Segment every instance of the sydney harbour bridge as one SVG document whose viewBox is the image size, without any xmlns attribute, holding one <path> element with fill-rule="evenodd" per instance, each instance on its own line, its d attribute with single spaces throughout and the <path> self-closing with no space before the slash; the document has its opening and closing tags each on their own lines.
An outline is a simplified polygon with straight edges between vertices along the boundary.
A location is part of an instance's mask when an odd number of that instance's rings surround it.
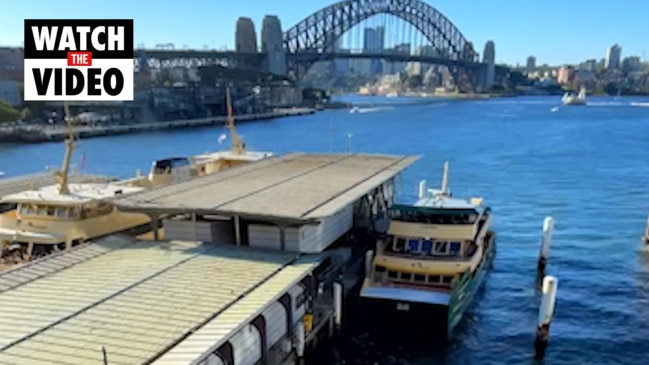
<svg viewBox="0 0 649 365">
<path fill-rule="evenodd" d="M 474 46 L 450 20 L 433 7 L 419 0 L 343 0 L 315 12 L 282 33 L 279 18 L 268 15 L 264 20 L 261 37 L 261 46 L 257 47 L 257 35 L 252 21 L 247 18 L 240 18 L 237 24 L 235 50 L 224 51 L 177 49 L 170 47 L 154 49 L 140 49 L 136 51 L 136 67 L 164 67 L 220 65 L 242 69 L 263 70 L 299 81 L 315 63 L 322 61 L 346 60 L 358 69 L 376 70 L 377 64 L 388 65 L 391 70 L 399 69 L 399 65 L 434 65 L 446 67 L 458 90 L 462 92 L 474 92 L 492 85 L 495 71 L 493 42 L 488 42 L 481 59 Z"/>
</svg>

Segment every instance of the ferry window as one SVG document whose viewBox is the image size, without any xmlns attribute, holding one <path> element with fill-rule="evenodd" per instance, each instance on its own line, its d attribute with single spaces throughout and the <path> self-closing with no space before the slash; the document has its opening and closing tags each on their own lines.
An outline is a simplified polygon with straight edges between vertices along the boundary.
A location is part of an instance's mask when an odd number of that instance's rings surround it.
<svg viewBox="0 0 649 365">
<path fill-rule="evenodd" d="M 438 275 L 432 275 L 430 276 L 429 277 L 429 283 L 439 283 L 440 281 L 440 276 Z"/>
<path fill-rule="evenodd" d="M 56 207 L 56 216 L 62 218 L 67 218 L 68 216 L 68 208 L 66 207 Z"/>
<path fill-rule="evenodd" d="M 49 216 L 53 216 L 55 215 L 56 207 L 54 206 L 47 206 L 47 215 Z"/>
<path fill-rule="evenodd" d="M 414 276 L 414 280 L 418 282 L 425 282 L 426 280 L 426 275 L 420 274 L 415 274 Z"/>
<path fill-rule="evenodd" d="M 69 217 L 74 218 L 78 217 L 80 211 L 78 207 L 71 207 L 69 211 Z"/>
<path fill-rule="evenodd" d="M 451 276 L 442 276 L 442 282 L 446 284 L 450 284 L 452 281 L 453 277 Z"/>
<path fill-rule="evenodd" d="M 378 272 L 384 272 L 386 271 L 386 267 L 378 265 L 376 266 L 375 267 L 375 271 Z"/>
<path fill-rule="evenodd" d="M 433 242 L 432 240 L 425 240 L 423 241 L 422 242 L 422 251 L 427 254 L 432 254 Z"/>
<path fill-rule="evenodd" d="M 450 242 L 450 255 L 453 256 L 457 256 L 461 250 L 461 242 Z"/>
<path fill-rule="evenodd" d="M 445 255 L 447 254 L 448 242 L 435 242 L 435 249 L 434 253 L 438 255 Z"/>
<path fill-rule="evenodd" d="M 393 244 L 392 247 L 393 251 L 398 253 L 403 252 L 405 248 L 405 244 L 406 240 L 403 238 L 399 237 L 395 239 Z"/>
<path fill-rule="evenodd" d="M 402 274 L 401 272 L 401 279 L 407 281 L 413 280 L 412 279 L 412 275 L 411 273 L 407 273 L 403 272 Z"/>
<path fill-rule="evenodd" d="M 411 252 L 418 252 L 419 250 L 420 240 L 418 239 L 409 239 L 408 242 L 408 251 Z"/>
<path fill-rule="evenodd" d="M 47 215 L 47 208 L 46 206 L 42 206 L 38 205 L 36 209 L 36 214 L 39 215 Z"/>
<path fill-rule="evenodd" d="M 393 279 L 397 279 L 398 277 L 398 273 L 395 271 L 388 271 L 388 277 L 392 278 Z"/>
</svg>

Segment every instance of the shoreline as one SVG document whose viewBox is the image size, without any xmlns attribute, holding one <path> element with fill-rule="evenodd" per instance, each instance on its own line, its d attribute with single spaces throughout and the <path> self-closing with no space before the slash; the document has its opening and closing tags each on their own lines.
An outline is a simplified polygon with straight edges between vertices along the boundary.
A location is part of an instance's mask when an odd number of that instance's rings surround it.
<svg viewBox="0 0 649 365">
<path fill-rule="evenodd" d="M 157 131 L 210 126 L 225 123 L 227 116 L 217 116 L 215 117 L 182 120 L 164 121 L 106 126 L 99 125 L 95 126 L 79 126 L 73 127 L 73 133 L 78 138 L 88 138 Z M 68 136 L 67 126 L 20 126 L 4 127 L 0 126 L 0 143 L 38 143 L 62 141 Z M 314 114 L 317 110 L 309 108 L 297 108 L 274 111 L 267 113 L 234 116 L 235 123 L 266 120 L 278 118 Z"/>
</svg>

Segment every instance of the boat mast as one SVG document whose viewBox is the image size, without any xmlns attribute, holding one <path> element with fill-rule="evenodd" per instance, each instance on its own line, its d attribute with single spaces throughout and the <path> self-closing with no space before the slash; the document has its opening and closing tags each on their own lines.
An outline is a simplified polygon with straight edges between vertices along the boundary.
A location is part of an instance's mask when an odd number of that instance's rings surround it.
<svg viewBox="0 0 649 365">
<path fill-rule="evenodd" d="M 227 128 L 229 129 L 232 141 L 232 146 L 231 151 L 236 154 L 242 154 L 244 151 L 244 147 L 243 143 L 241 139 L 237 133 L 234 124 L 233 112 L 231 100 L 230 90 L 228 87 L 226 90 L 227 116 Z"/>
<path fill-rule="evenodd" d="M 71 124 L 71 116 L 69 111 L 69 107 L 67 101 L 64 101 L 64 119 L 66 123 L 68 131 L 68 137 L 65 141 L 65 150 L 63 162 L 61 170 L 56 172 L 57 182 L 59 185 L 59 194 L 69 194 L 68 181 L 69 170 L 71 157 L 73 151 L 75 147 L 74 142 L 74 137 L 73 130 Z"/>
<path fill-rule="evenodd" d="M 444 164 L 444 168 L 442 182 L 441 191 L 442 195 L 447 196 L 448 194 L 448 177 L 449 167 L 449 163 L 447 160 Z"/>
</svg>

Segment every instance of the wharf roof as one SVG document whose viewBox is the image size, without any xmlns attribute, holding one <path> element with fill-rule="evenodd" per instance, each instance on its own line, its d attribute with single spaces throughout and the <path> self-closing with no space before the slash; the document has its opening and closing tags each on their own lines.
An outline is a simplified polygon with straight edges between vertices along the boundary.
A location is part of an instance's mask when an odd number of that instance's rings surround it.
<svg viewBox="0 0 649 365">
<path fill-rule="evenodd" d="M 232 246 L 203 244 L 190 242 L 137 242 L 123 236 L 110 236 L 0 274 L 0 356 L 0 364 L 41 365 L 81 365 L 102 363 L 102 346 L 106 351 L 110 364 L 139 364 L 153 362 L 169 350 L 200 333 L 202 328 L 212 331 L 216 327 L 207 325 L 229 310 L 238 315 L 226 319 L 245 319 L 254 312 L 258 289 L 267 292 L 266 284 L 281 278 L 283 283 L 274 283 L 273 288 L 287 285 L 297 278 L 293 264 L 300 273 L 308 262 L 292 253 Z M 228 323 L 234 330 L 237 323 Z M 291 275 L 282 275 L 287 269 Z M 240 307 L 246 300 L 252 302 Z"/>
<path fill-rule="evenodd" d="M 373 190 L 416 161 L 420 157 L 361 154 L 314 154 L 292 153 L 286 155 L 270 157 L 266 159 L 188 181 L 153 189 L 123 197 L 111 199 L 120 209 L 142 211 L 214 213 L 272 220 L 307 221 L 325 218 L 334 214 Z"/>
<path fill-rule="evenodd" d="M 53 172 L 41 172 L 43 173 L 38 173 L 14 177 L 4 177 L 0 179 L 0 198 L 4 196 L 21 192 L 30 189 L 36 189 L 54 184 L 55 180 Z M 116 179 L 106 176 L 82 174 L 73 174 L 69 176 L 69 183 L 99 183 L 113 181 Z"/>
</svg>

